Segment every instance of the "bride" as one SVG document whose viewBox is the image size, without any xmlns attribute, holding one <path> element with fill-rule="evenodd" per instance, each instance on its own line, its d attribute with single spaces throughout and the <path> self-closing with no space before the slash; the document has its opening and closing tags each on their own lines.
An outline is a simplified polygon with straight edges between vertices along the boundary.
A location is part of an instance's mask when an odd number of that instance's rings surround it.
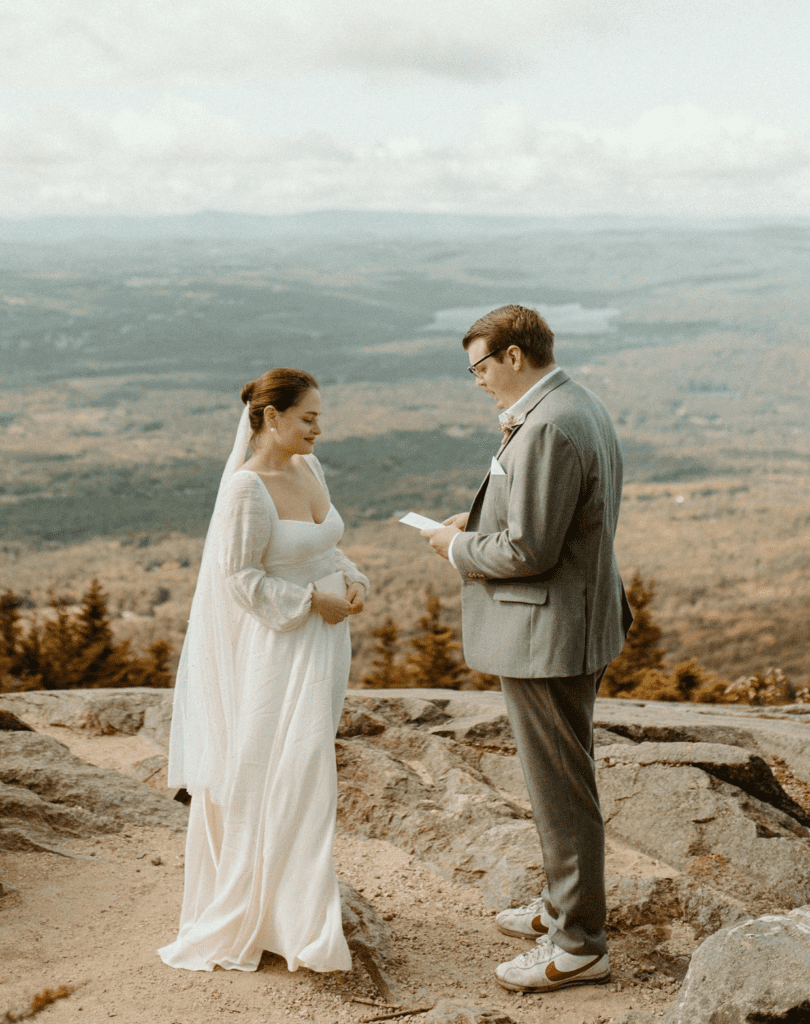
<svg viewBox="0 0 810 1024">
<path fill-rule="evenodd" d="M 337 785 L 334 740 L 346 691 L 351 653 L 347 616 L 362 611 L 368 581 L 336 546 L 343 533 L 343 521 L 330 501 L 323 472 L 312 450 L 319 433 L 320 397 L 316 380 L 302 370 L 274 369 L 244 386 L 241 397 L 246 406 L 223 477 L 207 538 L 177 678 L 170 747 L 169 786 L 183 786 L 193 795 L 186 846 L 184 895 L 178 938 L 158 951 L 166 965 L 193 970 L 255 970 L 265 949 L 285 957 L 289 970 L 305 967 L 317 971 L 350 970 L 350 953 L 342 931 L 340 900 L 333 862 Z M 244 461 L 249 442 L 253 455 Z"/>
</svg>

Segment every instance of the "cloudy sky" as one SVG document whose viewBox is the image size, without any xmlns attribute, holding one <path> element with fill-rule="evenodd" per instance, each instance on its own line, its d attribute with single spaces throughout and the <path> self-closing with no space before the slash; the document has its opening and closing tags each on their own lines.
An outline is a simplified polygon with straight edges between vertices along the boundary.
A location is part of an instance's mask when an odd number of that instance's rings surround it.
<svg viewBox="0 0 810 1024">
<path fill-rule="evenodd" d="M 561 215 L 606 212 L 703 216 L 810 215 L 810 3 L 806 0 L 327 0 L 0 0 L 0 217 L 66 213 L 168 214 L 210 209 L 265 213 L 341 208 Z"/>
</svg>

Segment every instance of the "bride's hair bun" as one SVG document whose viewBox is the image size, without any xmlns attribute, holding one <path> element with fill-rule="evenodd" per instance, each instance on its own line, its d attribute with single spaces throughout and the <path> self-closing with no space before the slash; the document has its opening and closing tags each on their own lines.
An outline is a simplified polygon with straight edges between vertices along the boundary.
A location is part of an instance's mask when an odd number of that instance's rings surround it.
<svg viewBox="0 0 810 1024">
<path fill-rule="evenodd" d="M 278 368 L 266 372 L 256 379 L 245 384 L 241 391 L 241 398 L 244 404 L 250 404 L 249 420 L 253 434 L 251 440 L 262 430 L 265 407 L 272 406 L 278 412 L 283 412 L 296 404 L 308 390 L 318 388 L 317 380 L 310 374 L 305 371 L 287 368 Z"/>
</svg>

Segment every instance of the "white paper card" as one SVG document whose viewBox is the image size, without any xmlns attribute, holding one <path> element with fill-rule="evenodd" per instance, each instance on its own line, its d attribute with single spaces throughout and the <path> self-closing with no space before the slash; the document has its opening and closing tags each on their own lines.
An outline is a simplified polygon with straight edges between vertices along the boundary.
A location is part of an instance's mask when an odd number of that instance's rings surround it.
<svg viewBox="0 0 810 1024">
<path fill-rule="evenodd" d="M 410 512 L 398 520 L 403 524 L 411 526 L 421 530 L 422 529 L 441 528 L 443 524 L 413 512 Z"/>
<path fill-rule="evenodd" d="M 327 576 L 315 581 L 314 586 L 320 592 L 333 594 L 338 596 L 345 597 L 347 588 L 344 575 L 342 571 L 338 571 Z"/>
<path fill-rule="evenodd" d="M 491 475 L 506 475 L 505 471 L 501 465 L 494 456 L 492 458 L 490 472 Z"/>
</svg>

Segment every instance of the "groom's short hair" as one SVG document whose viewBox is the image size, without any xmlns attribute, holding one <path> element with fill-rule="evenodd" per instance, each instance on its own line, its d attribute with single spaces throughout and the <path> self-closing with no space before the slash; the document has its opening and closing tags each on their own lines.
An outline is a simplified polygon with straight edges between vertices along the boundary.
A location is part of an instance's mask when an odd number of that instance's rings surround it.
<svg viewBox="0 0 810 1024">
<path fill-rule="evenodd" d="M 554 335 L 544 318 L 534 309 L 518 305 L 506 305 L 493 310 L 475 322 L 464 336 L 462 343 L 465 350 L 477 339 L 482 338 L 486 340 L 489 352 L 515 345 L 523 351 L 530 363 L 538 367 L 544 367 L 553 361 L 553 351 Z M 503 357 L 500 352 L 495 358 L 501 361 Z"/>
</svg>

